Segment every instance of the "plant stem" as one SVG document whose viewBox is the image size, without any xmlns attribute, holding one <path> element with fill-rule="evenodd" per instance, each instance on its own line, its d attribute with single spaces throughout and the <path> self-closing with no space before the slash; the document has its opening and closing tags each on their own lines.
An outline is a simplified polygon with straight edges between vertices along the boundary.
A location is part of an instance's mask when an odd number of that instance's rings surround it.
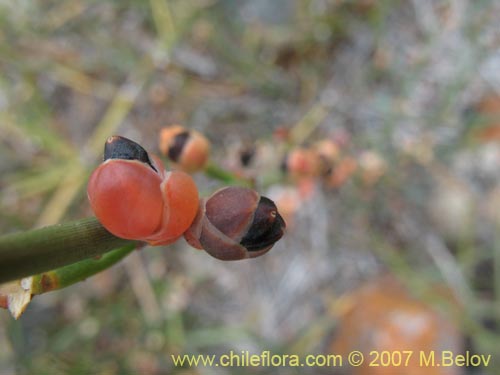
<svg viewBox="0 0 500 375">
<path fill-rule="evenodd" d="M 253 185 L 252 181 L 245 178 L 236 176 L 235 174 L 225 170 L 220 167 L 214 163 L 210 161 L 207 165 L 204 170 L 205 174 L 210 177 L 221 181 L 227 184 L 231 185 L 235 185 L 249 187 Z"/>
<path fill-rule="evenodd" d="M 40 294 L 55 290 L 64 288 L 84 280 L 89 277 L 94 275 L 110 267 L 132 252 L 137 246 L 133 243 L 109 252 L 97 259 L 88 259 L 53 270 L 32 276 L 31 289 L 31 295 Z"/>
<path fill-rule="evenodd" d="M 73 222 L 51 226 L 43 228 L 5 235 L 0 237 L 0 283 L 56 269 L 82 260 L 100 255 L 133 242 L 116 237 L 103 228 L 97 219 L 92 217 Z"/>
</svg>

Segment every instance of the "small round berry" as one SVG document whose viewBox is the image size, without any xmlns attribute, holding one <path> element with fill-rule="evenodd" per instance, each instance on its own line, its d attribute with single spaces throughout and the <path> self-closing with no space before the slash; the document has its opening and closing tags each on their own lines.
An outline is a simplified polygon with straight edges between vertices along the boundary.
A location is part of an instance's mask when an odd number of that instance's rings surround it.
<svg viewBox="0 0 500 375">
<path fill-rule="evenodd" d="M 161 154 L 165 156 L 174 163 L 174 166 L 189 173 L 195 172 L 204 169 L 208 161 L 210 152 L 210 143 L 204 135 L 195 130 L 189 130 L 179 125 L 173 125 L 162 129 L 160 133 L 159 146 Z"/>
<path fill-rule="evenodd" d="M 195 217 L 198 207 L 198 194 L 196 186 L 192 178 L 184 172 L 178 171 L 167 172 L 158 158 L 149 154 L 138 144 L 124 137 L 115 136 L 108 139 L 105 146 L 104 161 L 92 174 L 89 180 L 87 191 L 90 204 L 96 216 L 104 227 L 113 234 L 121 238 L 144 241 L 154 245 L 168 244 L 176 241 L 191 224 Z"/>
</svg>

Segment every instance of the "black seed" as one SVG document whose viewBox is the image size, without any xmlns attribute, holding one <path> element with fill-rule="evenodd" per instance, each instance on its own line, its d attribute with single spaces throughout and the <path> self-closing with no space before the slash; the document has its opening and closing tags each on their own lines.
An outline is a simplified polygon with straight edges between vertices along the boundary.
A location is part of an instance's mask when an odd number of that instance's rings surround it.
<svg viewBox="0 0 500 375">
<path fill-rule="evenodd" d="M 287 173 L 288 171 L 288 154 L 286 154 L 282 160 L 280 164 L 280 169 L 283 173 Z"/>
<path fill-rule="evenodd" d="M 241 150 L 240 153 L 240 161 L 243 166 L 248 167 L 250 164 L 255 155 L 256 151 L 256 147 L 252 145 Z"/>
<path fill-rule="evenodd" d="M 104 151 L 104 160 L 112 159 L 133 160 L 137 160 L 147 164 L 154 170 L 158 172 L 151 162 L 148 154 L 146 150 L 141 146 L 137 143 L 127 138 L 120 136 L 112 136 L 106 141 Z"/>
<path fill-rule="evenodd" d="M 286 225 L 283 219 L 278 212 L 275 204 L 269 199 L 265 197 L 261 197 L 252 223 L 247 233 L 240 242 L 240 244 L 250 251 L 258 251 L 271 245 L 278 241 L 282 236 Z"/>
<path fill-rule="evenodd" d="M 184 147 L 188 140 L 189 136 L 190 136 L 189 131 L 183 131 L 175 136 L 173 140 L 173 144 L 171 146 L 168 150 L 168 156 L 172 161 L 177 162 L 179 159 L 182 153 Z"/>
</svg>

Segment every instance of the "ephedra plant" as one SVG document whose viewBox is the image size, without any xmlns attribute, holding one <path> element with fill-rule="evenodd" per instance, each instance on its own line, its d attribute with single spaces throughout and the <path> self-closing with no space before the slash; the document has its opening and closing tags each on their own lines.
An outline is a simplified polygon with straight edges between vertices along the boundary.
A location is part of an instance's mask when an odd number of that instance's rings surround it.
<svg viewBox="0 0 500 375">
<path fill-rule="evenodd" d="M 191 172 L 206 168 L 207 174 L 240 185 L 223 187 L 206 198 L 199 198 L 197 187 L 192 177 L 182 170 L 167 171 L 161 159 L 147 151 L 134 141 L 120 136 L 112 136 L 105 142 L 103 162 L 93 171 L 88 182 L 87 193 L 95 217 L 25 232 L 10 234 L 0 237 L 0 283 L 11 282 L 0 294 L 0 306 L 8 308 L 16 318 L 22 313 L 33 296 L 69 286 L 109 267 L 136 249 L 148 244 L 154 246 L 172 244 L 184 236 L 189 244 L 198 249 L 203 249 L 216 258 L 222 260 L 237 260 L 256 257 L 268 252 L 284 234 L 285 224 L 274 202 L 248 187 L 241 186 L 245 181 L 213 165 L 208 168 L 209 143 L 201 134 L 175 127 L 173 132 L 166 132 L 172 136 L 170 145 L 166 136 L 161 137 L 163 154 L 173 158 L 178 168 Z"/>
</svg>

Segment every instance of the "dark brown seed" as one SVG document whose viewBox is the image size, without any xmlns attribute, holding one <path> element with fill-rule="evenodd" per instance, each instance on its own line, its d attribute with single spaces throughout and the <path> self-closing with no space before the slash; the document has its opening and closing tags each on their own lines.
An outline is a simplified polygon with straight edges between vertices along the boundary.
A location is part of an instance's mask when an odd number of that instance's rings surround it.
<svg viewBox="0 0 500 375">
<path fill-rule="evenodd" d="M 171 145 L 168 150 L 168 155 L 169 159 L 175 162 L 178 162 L 185 146 L 189 139 L 190 135 L 189 131 L 183 131 L 175 136 Z"/>
<path fill-rule="evenodd" d="M 273 201 L 265 197 L 261 197 L 259 204 L 255 212 L 254 219 L 248 231 L 241 241 L 240 244 L 250 251 L 258 251 L 272 245 L 282 237 L 286 226 L 284 221 L 277 211 L 277 208 Z"/>
<path fill-rule="evenodd" d="M 248 167 L 253 159 L 256 153 L 256 147 L 253 145 L 243 148 L 240 152 L 240 161 L 241 163 L 244 167 Z"/>
</svg>

